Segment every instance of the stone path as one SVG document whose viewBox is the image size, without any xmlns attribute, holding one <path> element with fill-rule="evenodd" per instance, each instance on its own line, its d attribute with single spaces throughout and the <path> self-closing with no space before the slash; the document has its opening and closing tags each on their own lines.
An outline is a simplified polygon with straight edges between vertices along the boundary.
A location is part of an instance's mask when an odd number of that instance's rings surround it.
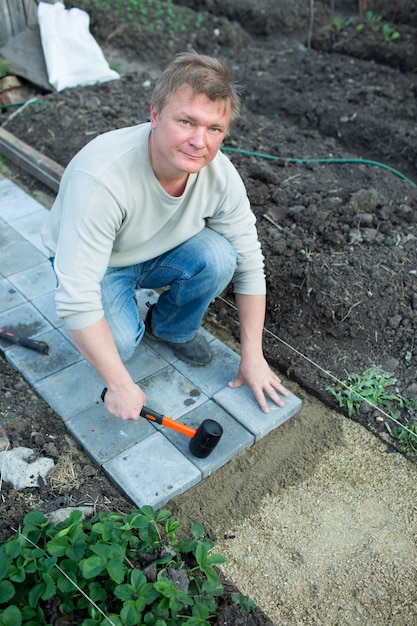
<svg viewBox="0 0 417 626">
<path fill-rule="evenodd" d="M 270 403 L 271 412 L 267 415 L 261 411 L 248 388 L 233 390 L 226 385 L 237 373 L 239 356 L 208 332 L 203 330 L 214 352 L 214 360 L 203 368 L 192 367 L 179 360 L 167 346 L 145 338 L 127 365 L 130 374 L 146 393 L 148 407 L 196 429 L 205 418 L 215 419 L 223 428 L 223 434 L 217 446 L 209 456 L 203 459 L 193 456 L 189 450 L 189 437 L 144 419 L 134 422 L 121 421 L 108 414 L 100 398 L 104 382 L 73 346 L 55 311 L 54 298 L 55 279 L 40 237 L 40 232 L 48 210 L 9 180 L 2 179 L 0 186 L 0 326 L 16 335 L 44 341 L 50 347 L 47 355 L 1 340 L 0 345 L 9 361 L 64 421 L 69 431 L 91 457 L 130 500 L 138 507 L 148 503 L 157 509 L 165 505 L 173 496 L 183 493 L 210 475 L 242 450 L 253 445 L 300 410 L 302 402 L 291 393 L 283 409 Z M 141 290 L 137 293 L 140 312 L 145 315 L 147 301 L 155 302 L 159 296 L 155 291 Z"/>
</svg>

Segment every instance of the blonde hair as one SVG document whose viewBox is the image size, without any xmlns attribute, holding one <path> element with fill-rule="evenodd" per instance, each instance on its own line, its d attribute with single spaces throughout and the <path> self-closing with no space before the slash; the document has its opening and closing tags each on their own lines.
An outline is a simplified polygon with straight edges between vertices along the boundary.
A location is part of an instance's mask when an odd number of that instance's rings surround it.
<svg viewBox="0 0 417 626">
<path fill-rule="evenodd" d="M 240 99 L 237 86 L 232 83 L 231 71 L 227 64 L 213 57 L 199 54 L 193 50 L 188 52 L 180 53 L 167 67 L 162 73 L 157 81 L 151 97 L 151 103 L 154 107 L 157 116 L 175 94 L 185 86 L 190 86 L 194 95 L 203 94 L 213 101 L 219 101 L 230 102 L 231 108 L 231 122 L 238 117 L 240 110 Z"/>
</svg>

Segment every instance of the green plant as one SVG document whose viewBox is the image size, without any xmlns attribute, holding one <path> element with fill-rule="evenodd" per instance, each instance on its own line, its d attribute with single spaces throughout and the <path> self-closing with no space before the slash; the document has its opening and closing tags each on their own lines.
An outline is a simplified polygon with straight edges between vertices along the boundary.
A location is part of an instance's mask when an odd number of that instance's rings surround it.
<svg viewBox="0 0 417 626">
<path fill-rule="evenodd" d="M 55 525 L 40 512 L 29 513 L 24 519 L 23 527 L 0 546 L 0 626 L 40 626 L 52 623 L 58 615 L 65 616 L 81 626 L 136 626 L 140 624 L 159 626 L 205 626 L 216 616 L 216 597 L 223 592 L 215 567 L 226 562 L 224 557 L 212 552 L 213 542 L 204 536 L 204 527 L 198 523 L 192 525 L 192 538 L 178 539 L 177 533 L 181 526 L 166 509 L 157 512 L 149 505 L 126 515 L 103 512 L 91 520 L 81 520 L 81 511 L 74 511 L 67 520 Z M 239 599 L 239 603 L 248 607 L 251 601 Z"/>
<path fill-rule="evenodd" d="M 251 609 L 251 608 L 255 606 L 255 602 L 251 599 L 247 597 L 243 596 L 239 593 L 232 593 L 232 598 L 233 602 L 241 608 L 245 613 L 249 613 Z"/>
<path fill-rule="evenodd" d="M 374 29 L 378 26 L 380 21 L 381 21 L 382 17 L 381 15 L 376 15 L 371 11 L 366 11 L 365 16 L 365 21 L 360 23 L 356 27 L 358 31 L 362 30 L 367 26 Z"/>
<path fill-rule="evenodd" d="M 205 27 L 209 19 L 213 25 L 218 21 L 216 17 L 211 16 L 206 12 L 197 12 L 195 15 L 185 7 L 180 7 L 171 0 L 117 0 L 112 4 L 105 0 L 85 0 L 85 5 L 94 7 L 96 10 L 107 11 L 111 9 L 123 20 L 132 24 L 137 31 L 145 33 L 164 32 L 172 36 L 180 32 L 185 32 L 190 29 L 195 28 L 202 31 Z"/>
<path fill-rule="evenodd" d="M 400 37 L 400 33 L 392 28 L 389 24 L 384 24 L 382 27 L 382 32 L 384 39 L 384 41 L 388 42 L 398 40 Z"/>
<path fill-rule="evenodd" d="M 365 19 L 358 24 L 356 28 L 359 32 L 364 30 L 367 27 L 375 31 L 379 31 L 380 23 L 382 19 L 382 15 L 376 15 L 371 11 L 367 11 L 365 14 Z M 386 23 L 380 28 L 385 42 L 391 42 L 400 39 L 400 33 Z"/>
<path fill-rule="evenodd" d="M 11 69 L 10 66 L 7 61 L 4 57 L 0 56 L 0 76 L 3 76 L 8 74 L 11 73 Z"/>
<path fill-rule="evenodd" d="M 399 442 L 399 449 L 403 452 L 408 456 L 417 456 L 417 422 L 410 420 L 405 424 L 405 427 L 397 426 L 391 429 L 392 434 Z"/>
<path fill-rule="evenodd" d="M 325 390 L 330 392 L 336 400 L 341 408 L 347 409 L 349 417 L 359 412 L 361 403 L 365 400 L 375 407 L 383 408 L 391 412 L 395 415 L 399 409 L 404 407 L 404 400 L 392 391 L 398 380 L 390 374 L 383 371 L 380 366 L 373 366 L 360 375 L 354 373 L 349 375 L 345 381 L 340 381 L 335 387 L 327 386 Z"/>
</svg>

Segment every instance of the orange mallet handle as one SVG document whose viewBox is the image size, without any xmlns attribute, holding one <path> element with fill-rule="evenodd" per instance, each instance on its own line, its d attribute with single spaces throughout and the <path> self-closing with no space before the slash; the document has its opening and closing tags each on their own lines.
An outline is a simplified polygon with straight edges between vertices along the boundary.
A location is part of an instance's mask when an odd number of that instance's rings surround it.
<svg viewBox="0 0 417 626">
<path fill-rule="evenodd" d="M 144 406 L 140 412 L 140 416 L 176 431 L 191 438 L 195 436 L 197 430 L 184 424 L 180 423 L 149 408 Z M 108 388 L 104 388 L 101 394 L 101 398 L 104 403 L 104 398 Z"/>
<path fill-rule="evenodd" d="M 157 422 L 159 424 L 167 427 L 191 438 L 195 436 L 196 432 L 196 429 L 181 423 L 180 423 L 173 419 L 158 413 L 144 406 L 139 414 L 143 417 L 151 421 Z"/>
</svg>

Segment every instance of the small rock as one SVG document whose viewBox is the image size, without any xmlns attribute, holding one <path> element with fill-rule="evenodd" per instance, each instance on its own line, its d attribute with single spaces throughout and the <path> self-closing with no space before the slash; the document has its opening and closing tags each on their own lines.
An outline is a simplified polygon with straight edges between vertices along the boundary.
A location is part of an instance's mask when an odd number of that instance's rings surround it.
<svg viewBox="0 0 417 626">
<path fill-rule="evenodd" d="M 13 389 L 17 391 L 22 391 L 27 390 L 27 384 L 24 382 L 18 382 L 13 385 Z"/>
<path fill-rule="evenodd" d="M 51 458 L 39 457 L 30 464 L 29 460 L 33 455 L 33 449 L 22 447 L 18 447 L 6 451 L 0 452 L 0 465 L 2 468 L 2 476 L 4 481 L 11 483 L 16 490 L 21 490 L 27 487 L 39 487 L 38 481 L 40 476 L 46 483 L 46 475 L 54 466 L 54 462 Z"/>
<path fill-rule="evenodd" d="M 66 520 L 74 510 L 78 510 L 82 511 L 82 520 L 94 514 L 94 506 L 81 506 L 79 507 L 70 507 L 60 508 L 50 512 L 45 515 L 55 524 Z"/>
<path fill-rule="evenodd" d="M 396 213 L 401 219 L 409 223 L 411 223 L 415 222 L 415 218 L 414 211 L 411 207 L 405 204 L 402 204 L 397 208 Z"/>
<path fill-rule="evenodd" d="M 91 465 L 87 464 L 83 466 L 82 471 L 83 476 L 88 477 L 95 476 L 97 473 L 97 468 L 96 468 Z"/>
<path fill-rule="evenodd" d="M 43 434 L 41 433 L 32 433 L 32 437 L 34 442 L 36 446 L 43 446 L 45 442 L 45 438 Z"/>
<path fill-rule="evenodd" d="M 397 314 L 388 319 L 388 323 L 391 328 L 398 328 L 400 324 L 402 319 L 401 315 L 399 315 Z"/>
<path fill-rule="evenodd" d="M 377 234 L 377 230 L 375 229 L 369 228 L 365 228 L 363 229 L 362 230 L 362 237 L 363 241 L 370 243 L 374 242 L 376 238 Z"/>
<path fill-rule="evenodd" d="M 384 371 L 391 373 L 396 371 L 400 364 L 398 359 L 397 359 L 393 357 L 387 357 L 387 358 L 384 364 L 383 362 L 383 367 Z"/>
<path fill-rule="evenodd" d="M 51 442 L 45 444 L 44 449 L 47 454 L 53 458 L 59 459 L 58 458 L 60 457 L 60 453 L 55 443 Z"/>
</svg>

